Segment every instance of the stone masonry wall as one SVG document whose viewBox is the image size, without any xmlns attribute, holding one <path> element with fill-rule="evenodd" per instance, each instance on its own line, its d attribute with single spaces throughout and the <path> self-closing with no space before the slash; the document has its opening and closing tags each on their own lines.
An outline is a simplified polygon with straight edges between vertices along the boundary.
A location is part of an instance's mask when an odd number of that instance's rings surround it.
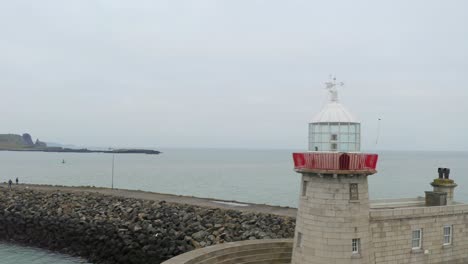
<svg viewBox="0 0 468 264">
<path fill-rule="evenodd" d="M 298 211 L 292 261 L 293 264 L 348 264 L 353 263 L 366 264 L 371 263 L 372 257 L 369 224 L 369 206 L 367 176 L 359 175 L 353 176 L 349 175 L 341 176 L 309 174 L 304 173 L 302 177 L 302 184 L 307 186 L 300 191 L 306 191 L 305 195 L 300 195 L 300 203 Z M 358 184 L 359 200 L 350 200 L 350 183 Z M 360 254 L 352 254 L 352 239 L 360 239 Z"/>
<path fill-rule="evenodd" d="M 446 206 L 392 209 L 381 210 L 370 210 L 372 239 L 376 264 L 407 264 L 411 263 L 432 264 L 445 264 L 468 263 L 468 205 L 454 205 Z M 422 229 L 422 248 L 419 250 L 412 250 L 412 231 L 417 229 Z M 443 227 L 446 225 L 451 225 L 453 229 L 452 245 L 443 246 Z"/>
</svg>

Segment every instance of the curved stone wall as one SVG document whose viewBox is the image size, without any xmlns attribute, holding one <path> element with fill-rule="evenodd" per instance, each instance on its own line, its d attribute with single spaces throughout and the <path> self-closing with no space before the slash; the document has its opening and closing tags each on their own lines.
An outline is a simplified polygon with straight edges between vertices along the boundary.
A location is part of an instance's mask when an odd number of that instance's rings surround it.
<svg viewBox="0 0 468 264">
<path fill-rule="evenodd" d="M 292 239 L 269 239 L 267 240 L 251 240 L 221 244 L 205 248 L 192 251 L 173 258 L 163 263 L 164 264 L 268 264 L 290 264 L 291 260 L 293 241 Z"/>
</svg>

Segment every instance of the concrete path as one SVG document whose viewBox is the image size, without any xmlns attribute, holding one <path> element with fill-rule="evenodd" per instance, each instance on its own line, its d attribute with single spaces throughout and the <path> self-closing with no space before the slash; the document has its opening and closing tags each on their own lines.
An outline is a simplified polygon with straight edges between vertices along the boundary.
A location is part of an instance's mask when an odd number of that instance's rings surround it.
<svg viewBox="0 0 468 264">
<path fill-rule="evenodd" d="M 113 195 L 126 198 L 131 198 L 158 201 L 163 201 L 174 203 L 186 204 L 204 207 L 239 210 L 245 212 L 257 212 L 292 217 L 296 217 L 297 209 L 293 208 L 260 204 L 256 204 L 222 200 L 205 198 L 201 198 L 158 193 L 132 190 L 103 188 L 85 187 L 74 187 L 60 186 L 42 185 L 20 184 L 18 185 L 13 185 L 12 188 L 26 188 L 44 191 L 58 191 L 75 193 L 84 192 L 93 192 L 108 195 Z M 6 184 L 1 184 L 4 189 Z"/>
</svg>

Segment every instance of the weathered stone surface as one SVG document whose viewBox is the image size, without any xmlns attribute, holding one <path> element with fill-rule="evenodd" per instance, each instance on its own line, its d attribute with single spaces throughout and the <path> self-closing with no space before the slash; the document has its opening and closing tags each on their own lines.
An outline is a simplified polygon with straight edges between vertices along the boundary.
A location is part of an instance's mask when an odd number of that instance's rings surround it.
<svg viewBox="0 0 468 264">
<path fill-rule="evenodd" d="M 60 192 L 46 192 L 20 189 L 0 192 L 0 238 L 42 247 L 84 257 L 95 263 L 158 263 L 177 255 L 198 248 L 226 242 L 248 239 L 277 238 L 291 238 L 294 234 L 295 220 L 287 217 L 254 213 L 243 213 L 238 211 L 196 207 L 188 205 L 123 198 L 92 193 L 82 193 L 76 194 Z"/>
</svg>

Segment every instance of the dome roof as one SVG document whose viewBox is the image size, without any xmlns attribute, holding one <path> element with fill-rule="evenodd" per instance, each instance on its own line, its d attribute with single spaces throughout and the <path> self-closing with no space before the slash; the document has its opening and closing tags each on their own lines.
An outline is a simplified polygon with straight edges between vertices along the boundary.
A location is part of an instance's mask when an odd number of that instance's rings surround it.
<svg viewBox="0 0 468 264">
<path fill-rule="evenodd" d="M 331 122 L 350 123 L 360 123 L 343 105 L 336 101 L 331 101 L 317 114 L 316 114 L 312 120 L 312 123 L 327 123 Z"/>
</svg>

